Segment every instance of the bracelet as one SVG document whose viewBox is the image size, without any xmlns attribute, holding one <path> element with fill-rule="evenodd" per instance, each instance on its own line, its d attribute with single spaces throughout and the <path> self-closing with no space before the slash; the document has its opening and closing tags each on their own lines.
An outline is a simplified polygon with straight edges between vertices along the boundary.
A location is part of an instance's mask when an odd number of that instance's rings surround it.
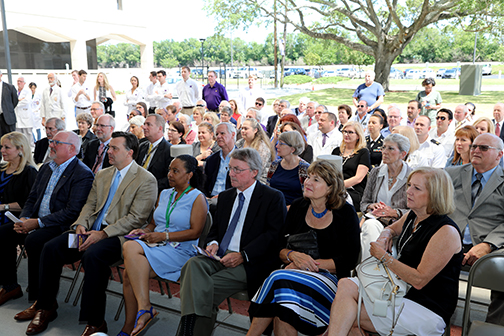
<svg viewBox="0 0 504 336">
<path fill-rule="evenodd" d="M 384 261 L 385 256 L 389 253 L 386 252 L 386 250 L 380 259 L 380 262 L 384 263 L 385 261 L 386 263 L 386 258 Z"/>
<path fill-rule="evenodd" d="M 165 241 L 168 242 L 169 242 L 169 232 L 167 231 L 165 231 L 166 238 Z"/>
<path fill-rule="evenodd" d="M 290 260 L 289 255 L 291 253 L 295 251 L 291 250 L 287 253 L 287 256 L 286 257 L 288 262 L 291 263 L 292 263 L 292 260 Z"/>
<path fill-rule="evenodd" d="M 150 232 L 152 232 L 149 228 L 146 227 L 145 229 L 144 227 L 144 231 Z M 147 230 L 148 230 L 149 231 L 147 231 Z"/>
</svg>

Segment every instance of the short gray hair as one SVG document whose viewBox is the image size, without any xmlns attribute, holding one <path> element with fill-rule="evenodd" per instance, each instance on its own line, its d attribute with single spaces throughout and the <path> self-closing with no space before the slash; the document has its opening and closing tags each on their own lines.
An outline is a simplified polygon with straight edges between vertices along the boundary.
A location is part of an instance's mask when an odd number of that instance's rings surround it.
<svg viewBox="0 0 504 336">
<path fill-rule="evenodd" d="M 329 112 L 328 108 L 326 108 L 328 107 L 322 104 L 320 104 L 316 106 L 315 109 L 316 109 L 321 106 L 324 110 L 323 112 L 326 113 L 324 112 Z"/>
<path fill-rule="evenodd" d="M 55 117 L 51 117 L 53 118 L 49 118 L 46 122 L 46 124 L 50 122 L 54 121 L 55 125 L 55 127 L 58 131 L 62 131 L 66 129 L 66 126 L 65 121 L 62 120 L 62 119 Z"/>
<path fill-rule="evenodd" d="M 223 125 L 227 127 L 227 130 L 229 134 L 233 133 L 235 134 L 234 139 L 235 142 L 236 140 L 236 127 L 230 122 L 219 122 L 215 127 L 216 132 L 217 132 L 217 128 L 221 125 Z"/>
<path fill-rule="evenodd" d="M 227 106 L 223 106 L 220 112 L 221 114 L 225 112 L 226 113 L 231 117 L 233 115 L 233 111 L 232 111 L 231 107 Z"/>
<path fill-rule="evenodd" d="M 139 115 L 129 119 L 129 124 L 132 125 L 132 124 L 136 126 L 141 127 L 144 125 L 145 120 L 146 119 L 142 116 Z"/>
<path fill-rule="evenodd" d="M 165 132 L 165 128 L 166 122 L 162 116 L 158 114 L 148 114 L 146 118 L 151 117 L 155 118 L 155 123 L 158 127 L 162 127 L 163 134 Z"/>
<path fill-rule="evenodd" d="M 109 123 L 115 131 L 115 120 L 113 116 L 109 114 L 104 114 L 102 115 L 97 119 L 99 119 L 104 117 L 108 117 L 109 119 L 108 118 L 109 122 L 108 120 Z"/>
<path fill-rule="evenodd" d="M 190 116 L 181 113 L 179 116 L 179 120 L 180 118 L 184 118 L 186 122 L 186 123 L 189 127 L 191 125 L 191 121 L 192 121 Z"/>
<path fill-rule="evenodd" d="M 89 126 L 89 127 L 93 125 L 93 120 L 94 122 L 92 115 L 88 112 L 81 112 L 83 113 L 79 113 L 76 117 L 76 120 L 77 122 L 82 121 L 86 122 Z"/>
<path fill-rule="evenodd" d="M 282 99 L 280 101 L 279 99 L 279 104 L 282 103 L 286 103 L 286 108 L 290 108 L 290 102 L 286 100 Z"/>
<path fill-rule="evenodd" d="M 279 139 L 280 140 L 284 142 L 289 146 L 295 149 L 293 153 L 294 155 L 298 155 L 302 153 L 305 149 L 305 144 L 304 140 L 302 136 L 299 132 L 295 131 L 289 131 L 280 134 Z"/>
<path fill-rule="evenodd" d="M 91 103 L 94 104 L 99 104 L 100 108 L 103 110 L 105 110 L 104 104 L 100 101 L 95 101 Z"/>
<path fill-rule="evenodd" d="M 395 143 L 398 147 L 400 151 L 404 152 L 409 153 L 410 146 L 410 142 L 408 138 L 400 134 L 396 133 L 388 135 L 383 142 L 390 142 Z"/>
<path fill-rule="evenodd" d="M 262 161 L 259 153 L 256 149 L 250 148 L 242 148 L 240 149 L 236 149 L 231 152 L 230 158 L 241 161 L 246 162 L 251 170 L 255 170 L 258 172 L 254 179 L 258 180 L 261 176 L 263 168 Z"/>
<path fill-rule="evenodd" d="M 80 152 L 81 144 L 82 142 L 80 137 L 75 133 L 71 131 L 67 131 L 69 132 L 62 132 L 66 134 L 67 134 L 67 141 L 71 143 L 74 146 L 75 150 L 75 154 L 77 154 Z"/>
</svg>

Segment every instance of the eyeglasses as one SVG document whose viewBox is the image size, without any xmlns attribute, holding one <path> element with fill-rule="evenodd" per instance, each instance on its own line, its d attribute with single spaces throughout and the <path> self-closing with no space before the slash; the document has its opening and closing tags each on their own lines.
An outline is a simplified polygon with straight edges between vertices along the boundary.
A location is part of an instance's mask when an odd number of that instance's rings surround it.
<svg viewBox="0 0 504 336">
<path fill-rule="evenodd" d="M 278 106 L 279 104 L 278 103 L 274 103 L 273 106 Z"/>
<path fill-rule="evenodd" d="M 96 111 L 103 110 L 101 108 L 91 108 L 90 111 Z"/>
<path fill-rule="evenodd" d="M 321 114 L 325 113 L 321 111 L 318 111 L 314 112 L 314 114 Z"/>
<path fill-rule="evenodd" d="M 280 141 L 279 140 L 278 145 L 284 145 L 289 147 L 293 147 L 292 146 L 284 142 Z"/>
<path fill-rule="evenodd" d="M 196 107 L 204 107 L 204 105 L 202 104 L 197 104 Z"/>
<path fill-rule="evenodd" d="M 231 171 L 235 174 L 238 174 L 242 173 L 242 172 L 247 170 L 251 170 L 250 168 L 246 169 L 241 169 L 237 167 L 228 166 L 230 167 L 226 168 L 230 171 Z"/>
<path fill-rule="evenodd" d="M 437 115 L 436 120 L 440 120 L 445 121 L 446 119 L 446 117 L 442 116 L 438 116 Z"/>
<path fill-rule="evenodd" d="M 174 132 L 174 133 L 179 131 L 175 129 L 169 129 L 169 132 Z"/>
<path fill-rule="evenodd" d="M 259 106 L 263 106 L 263 103 L 257 102 L 255 102 L 255 105 Z"/>
<path fill-rule="evenodd" d="M 352 135 L 357 133 L 353 131 L 352 131 L 343 130 L 342 132 L 343 134 Z"/>
<path fill-rule="evenodd" d="M 100 124 L 99 124 L 94 125 L 98 128 L 112 127 L 112 125 Z"/>
<path fill-rule="evenodd" d="M 63 144 L 72 145 L 74 144 L 67 142 L 66 142 L 50 139 L 49 140 L 48 139 L 49 143 L 50 144 L 54 144 L 55 146 Z"/>
<path fill-rule="evenodd" d="M 501 149 L 492 146 L 486 145 L 473 145 L 475 144 L 471 145 L 471 150 L 475 151 L 478 147 L 482 152 L 485 152 L 489 150 L 490 149 L 495 149 L 500 151 Z"/>
</svg>

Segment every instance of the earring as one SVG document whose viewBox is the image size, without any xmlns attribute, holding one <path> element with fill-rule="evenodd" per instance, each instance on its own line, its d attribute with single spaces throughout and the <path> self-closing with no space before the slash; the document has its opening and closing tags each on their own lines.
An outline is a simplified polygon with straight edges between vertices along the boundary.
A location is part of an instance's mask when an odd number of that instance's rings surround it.
<svg viewBox="0 0 504 336">
<path fill-rule="evenodd" d="M 18 156 L 22 157 L 24 155 L 22 154 L 24 153 L 20 152 L 19 151 Z"/>
</svg>

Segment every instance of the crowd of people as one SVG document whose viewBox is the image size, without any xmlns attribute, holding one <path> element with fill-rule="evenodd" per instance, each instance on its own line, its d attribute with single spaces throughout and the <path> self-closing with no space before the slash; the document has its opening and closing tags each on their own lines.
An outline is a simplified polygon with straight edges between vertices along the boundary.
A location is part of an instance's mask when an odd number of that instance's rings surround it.
<svg viewBox="0 0 504 336">
<path fill-rule="evenodd" d="M 68 94 L 75 103 L 76 131 L 66 132 L 61 89 L 55 74 L 48 74 L 49 85 L 39 99 L 41 121 L 47 136 L 37 140 L 32 151 L 33 129 L 23 130 L 19 110 L 33 93 L 24 91 L 22 77 L 17 89 L 4 82 L 0 120 L 3 164 L 0 168 L 0 254 L 4 267 L 0 275 L 0 306 L 24 295 L 17 278 L 16 261 L 17 246 L 24 245 L 28 256 L 28 300 L 34 304 L 13 317 L 18 321 L 29 321 L 26 333 L 31 336 L 45 331 L 57 316 L 59 280 L 64 265 L 80 261 L 85 271 L 79 320 L 87 323 L 82 336 L 108 331 L 105 315 L 106 291 L 111 265 L 124 261 L 125 320 L 118 336 L 138 335 L 159 315 L 149 301 L 149 279 L 156 277 L 180 282 L 181 317 L 177 335 L 211 335 L 220 302 L 239 291 L 246 291 L 252 302 L 249 311 L 252 321 L 248 335 L 301 333 L 309 335 L 358 335 L 360 327 L 370 332 L 389 333 L 391 315 L 375 317 L 371 301 L 365 298 L 359 315 L 359 279 L 349 277 L 359 262 L 372 255 L 389 266 L 391 271 L 411 285 L 393 334 L 442 335 L 457 304 L 459 270 L 504 246 L 504 201 L 503 139 L 504 103 L 494 105 L 494 120 L 476 117 L 474 103 L 459 104 L 454 112 L 442 106 L 441 94 L 433 89 L 435 82 L 431 77 L 423 82 L 425 90 L 408 103 L 405 121 L 397 104 L 385 105 L 383 89 L 370 71 L 352 96 L 355 109 L 343 103 L 335 111 L 303 96 L 297 106 L 284 99 L 273 100 L 271 116 L 267 109 L 263 91 L 255 86 L 256 78 L 251 75 L 236 99 L 230 99 L 216 72 L 209 71 L 208 84 L 201 89 L 190 77 L 190 68 L 182 67 L 182 79 L 171 92 L 164 70 L 150 72 L 150 84 L 143 91 L 134 75 L 123 108 L 128 117 L 127 130 L 117 130 L 112 106 L 117 97 L 104 72 L 98 75 L 94 89 L 86 87 L 86 71 L 74 71 L 75 82 Z M 487 321 L 504 325 L 504 294 L 493 291 Z M 172 157 L 172 149 L 189 144 L 190 153 Z M 341 169 L 333 161 L 317 158 L 322 155 L 338 156 Z M 205 241 L 198 241 L 208 223 L 212 223 Z M 5 215 L 8 210 L 20 219 L 13 222 Z M 205 251 L 199 255 L 193 245 L 201 245 Z"/>
</svg>

